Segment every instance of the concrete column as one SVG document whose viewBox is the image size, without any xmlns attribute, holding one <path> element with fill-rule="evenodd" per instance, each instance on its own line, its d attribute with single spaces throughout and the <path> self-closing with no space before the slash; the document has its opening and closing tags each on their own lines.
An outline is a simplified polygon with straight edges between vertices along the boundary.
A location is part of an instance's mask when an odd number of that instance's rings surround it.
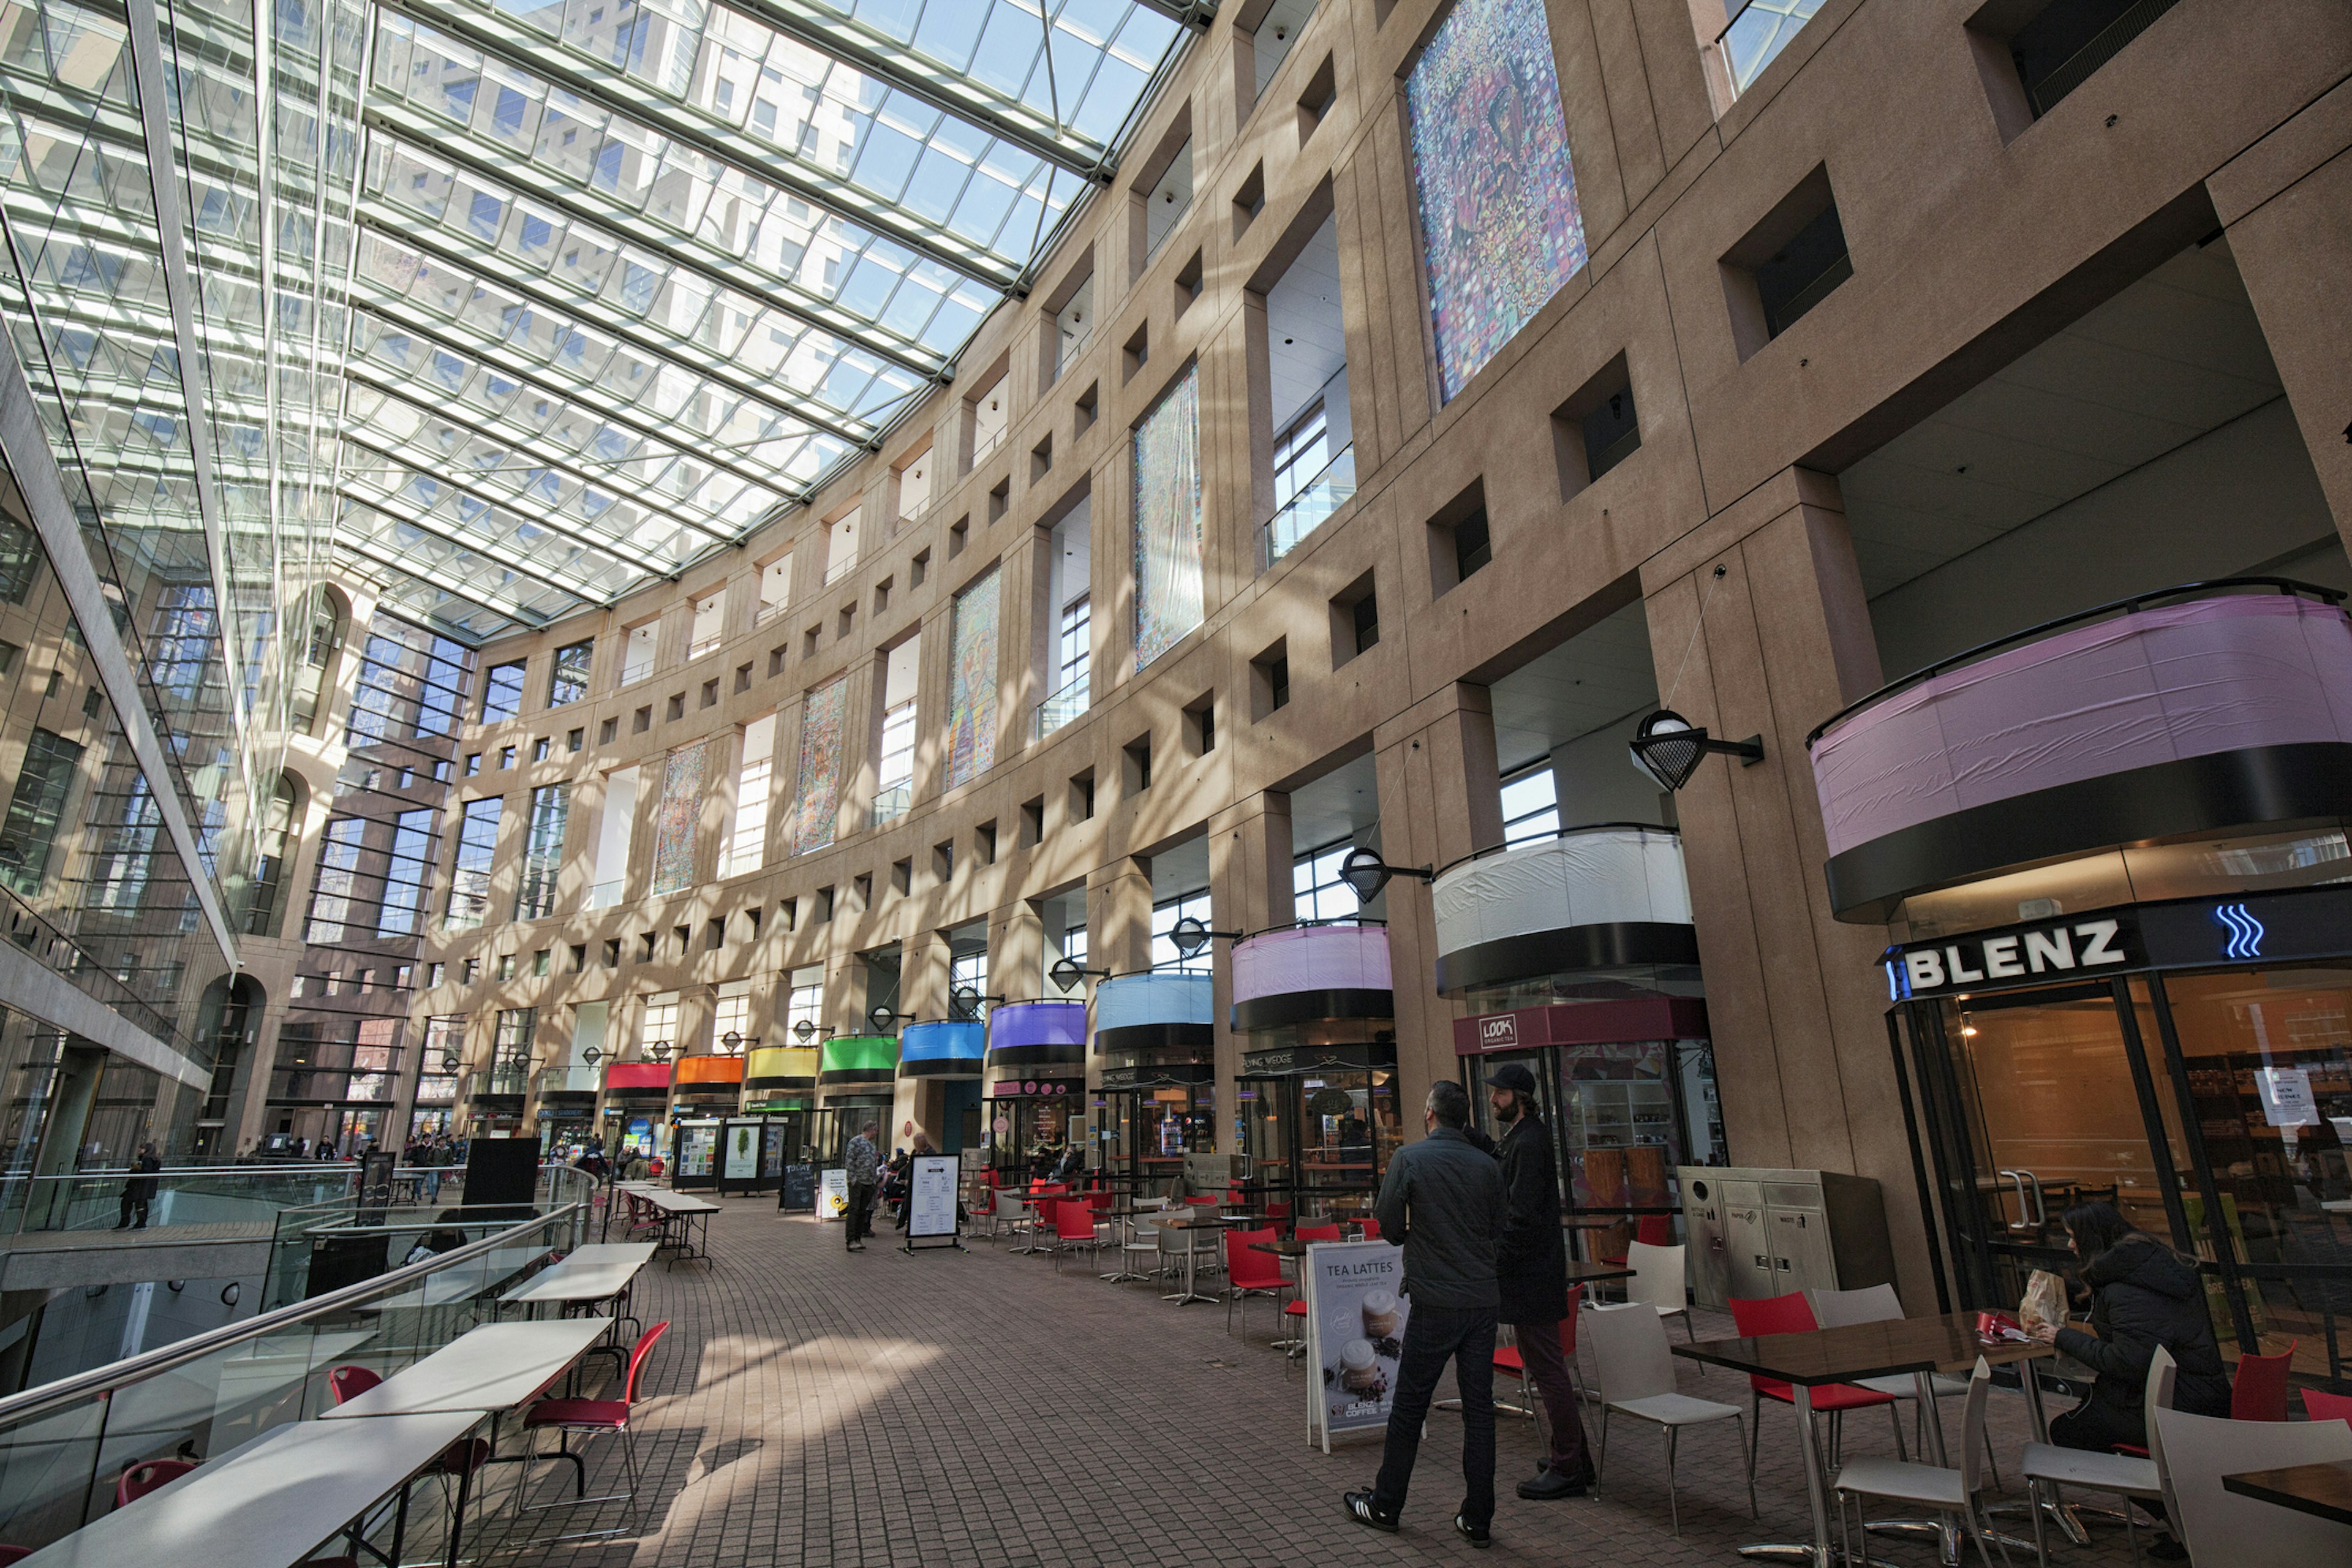
<svg viewBox="0 0 2352 1568">
<path fill-rule="evenodd" d="M 989 917 L 989 991 L 1014 1001 L 1046 996 L 1045 942 L 1042 910 L 1036 901 L 1022 900 L 992 911 Z"/>
<path fill-rule="evenodd" d="M 32 1171 L 37 1177 L 68 1174 L 77 1168 L 81 1143 L 109 1058 L 107 1050 L 69 1036 L 61 1047 L 51 1080 L 48 1109 L 43 1120 Z M 56 1190 L 67 1184 L 43 1183 L 36 1184 L 26 1205 L 26 1229 L 35 1229 L 46 1225 Z"/>
<path fill-rule="evenodd" d="M 824 961 L 825 971 L 821 1022 L 841 1035 L 862 1035 L 869 1032 L 866 1018 L 866 964 L 863 955 L 854 952 L 827 953 Z"/>
<path fill-rule="evenodd" d="M 1152 890 L 1148 860 L 1124 856 L 1089 874 L 1087 880 L 1088 941 L 1088 967 L 1119 973 L 1145 969 L 1150 966 Z"/>
<path fill-rule="evenodd" d="M 1212 924 L 1216 930 L 1253 932 L 1288 923 L 1294 919 L 1292 826 L 1288 794 L 1266 792 L 1248 797 L 1210 818 L 1209 827 Z M 1220 1152 L 1238 1152 L 1234 1122 L 1243 1041 L 1231 1031 L 1232 971 L 1229 961 L 1213 964 L 1217 1094 L 1217 1146 Z M 1217 943 L 1221 954 L 1230 944 Z"/>
<path fill-rule="evenodd" d="M 1751 493 L 1685 544 L 1654 558 L 1643 574 L 1654 657 L 1674 690 L 1662 694 L 1675 710 L 1720 738 L 1763 737 L 1763 763 L 1709 757 L 1676 797 L 1731 1158 L 1736 1164 L 1836 1169 L 1879 1182 L 1897 1256 L 1899 1289 L 1912 1305 L 1933 1300 L 1927 1247 L 1883 1017 L 1887 1004 L 1875 960 L 1889 936 L 1885 927 L 1842 923 L 1830 915 L 1823 871 L 1828 847 L 1803 739 L 1809 729 L 1881 683 L 1874 639 L 1837 486 L 1826 477 L 1791 469 Z"/>
<path fill-rule="evenodd" d="M 1374 736 L 1381 856 L 1391 866 L 1438 868 L 1503 841 L 1499 776 L 1490 695 L 1485 687 L 1455 682 L 1378 728 Z M 1418 1123 L 1417 1109 L 1431 1082 L 1460 1076 L 1452 1041 L 1452 1020 L 1465 1010 L 1434 992 L 1435 938 L 1430 887 L 1415 879 L 1393 879 L 1382 895 L 1395 994 L 1401 1106 L 1408 1131 Z"/>
<path fill-rule="evenodd" d="M 939 929 L 925 929 L 908 933 L 902 941 L 898 1010 L 929 1021 L 950 1017 L 950 990 L 951 954 L 946 933 Z"/>
</svg>

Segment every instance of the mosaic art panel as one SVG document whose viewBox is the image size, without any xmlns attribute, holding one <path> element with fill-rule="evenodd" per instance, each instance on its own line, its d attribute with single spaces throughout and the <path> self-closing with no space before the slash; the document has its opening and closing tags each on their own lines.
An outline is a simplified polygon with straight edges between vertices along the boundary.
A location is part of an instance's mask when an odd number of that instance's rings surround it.
<svg viewBox="0 0 2352 1568">
<path fill-rule="evenodd" d="M 661 794 L 656 806 L 651 893 L 662 894 L 691 887 L 696 881 L 696 853 L 707 785 L 711 771 L 709 763 L 710 740 L 674 750 L 666 760 Z"/>
<path fill-rule="evenodd" d="M 951 689 L 950 693 L 947 786 L 952 789 L 992 767 L 998 726 L 998 647 L 1001 573 L 993 567 L 953 600 L 950 639 Z"/>
<path fill-rule="evenodd" d="M 1587 250 L 1543 0 L 1463 0 L 1434 34 L 1406 82 L 1416 186 L 1443 398 L 1448 401 L 1587 263 Z"/>
<path fill-rule="evenodd" d="M 1204 527 L 1199 452 L 1198 367 L 1190 367 L 1133 433 L 1134 574 L 1136 599 L 1136 667 L 1139 671 L 1202 624 L 1203 616 Z"/>
<path fill-rule="evenodd" d="M 847 689 L 846 676 L 809 692 L 804 700 L 802 738 L 793 815 L 792 842 L 794 853 L 806 853 L 833 844 L 836 832 Z"/>
</svg>

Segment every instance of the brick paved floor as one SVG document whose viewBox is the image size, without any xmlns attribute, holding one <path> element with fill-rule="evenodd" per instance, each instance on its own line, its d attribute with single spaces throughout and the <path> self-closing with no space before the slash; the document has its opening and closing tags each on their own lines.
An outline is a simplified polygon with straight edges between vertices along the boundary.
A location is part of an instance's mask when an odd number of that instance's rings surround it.
<svg viewBox="0 0 2352 1568">
<path fill-rule="evenodd" d="M 971 1253 L 900 1254 L 887 1231 L 866 1253 L 846 1255 L 837 1227 L 737 1199 L 709 1226 L 714 1262 L 650 1269 L 636 1289 L 638 1314 L 674 1324 L 650 1366 L 638 1439 L 650 1496 L 641 1533 L 596 1542 L 548 1542 L 548 1534 L 625 1522 L 617 1505 L 501 1519 L 485 1532 L 491 1560 L 599 1567 L 803 1568 L 929 1564 L 1420 1563 L 1470 1556 L 1448 1523 L 1459 1497 L 1458 1419 L 1434 1415 L 1401 1536 L 1380 1536 L 1342 1518 L 1339 1493 L 1368 1482 L 1379 1461 L 1377 1442 L 1323 1455 L 1306 1442 L 1304 1377 L 1270 1346 L 1275 1313 L 1256 1302 L 1248 1342 L 1227 1334 L 1223 1308 L 1163 1304 L 1155 1287 L 1106 1284 L 1080 1259 L 1057 1275 L 1048 1260 L 975 1240 Z M 1536 1505 L 1511 1494 L 1538 1456 L 1531 1422 L 1501 1421 L 1496 1549 L 1481 1563 L 1729 1564 L 1739 1543 L 1802 1538 L 1804 1488 L 1790 1412 L 1767 1406 L 1758 1488 L 1762 1521 L 1748 1520 L 1737 1436 L 1729 1425 L 1685 1433 L 1680 1458 L 1681 1539 L 1671 1533 L 1657 1429 L 1616 1422 L 1620 1447 L 1605 1499 Z M 1995 1448 L 2008 1476 L 2026 1435 L 2022 1399 L 1995 1394 Z M 1746 1404 L 1743 1382 L 1678 1361 L 1684 1392 Z M 2070 1567 L 2128 1562 L 2120 1531 L 2098 1531 L 2093 1549 L 2063 1548 L 2053 1560 Z M 1886 1422 L 1859 1418 L 1848 1431 L 1849 1453 L 1893 1451 Z M 1879 1555 L 1900 1564 L 1934 1563 L 1931 1543 L 1879 1537 Z M 591 1466 L 592 1491 L 616 1485 L 620 1468 L 608 1444 Z M 1700 1313 L 1698 1334 L 1728 1333 L 1728 1319 Z"/>
</svg>

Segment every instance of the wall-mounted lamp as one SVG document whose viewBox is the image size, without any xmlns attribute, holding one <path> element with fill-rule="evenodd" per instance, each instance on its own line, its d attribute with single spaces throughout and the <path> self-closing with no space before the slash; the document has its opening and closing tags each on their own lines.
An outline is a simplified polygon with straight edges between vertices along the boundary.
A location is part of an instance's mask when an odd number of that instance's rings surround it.
<svg viewBox="0 0 2352 1568">
<path fill-rule="evenodd" d="M 1098 978 L 1107 977 L 1110 972 L 1091 970 L 1070 958 L 1064 957 L 1056 962 L 1048 972 L 1048 977 L 1057 988 L 1066 992 L 1076 989 L 1083 978 L 1090 976 Z"/>
<path fill-rule="evenodd" d="M 898 1013 L 886 1004 L 877 1004 L 866 1016 L 866 1021 L 877 1035 L 890 1033 L 892 1025 L 901 1020 L 911 1022 L 919 1020 L 917 1015 Z"/>
<path fill-rule="evenodd" d="M 1176 921 L 1168 933 L 1170 941 L 1182 957 L 1189 959 L 1198 954 L 1213 939 L 1241 940 L 1245 932 L 1212 931 L 1197 917 L 1187 916 Z"/>
<path fill-rule="evenodd" d="M 964 985 L 954 989 L 950 994 L 951 1010 L 960 1019 L 968 1020 L 977 1018 L 982 1003 L 1003 1004 L 1006 999 L 1001 995 L 987 995 L 979 992 L 975 986 Z"/>
<path fill-rule="evenodd" d="M 1668 792 L 1678 792 L 1688 783 L 1706 754 L 1718 753 L 1740 758 L 1745 767 L 1762 762 L 1765 754 L 1760 733 L 1738 742 L 1712 739 L 1706 729 L 1691 726 L 1686 720 L 1670 710 L 1661 709 L 1644 718 L 1628 749 L 1636 763 Z"/>
<path fill-rule="evenodd" d="M 1388 865 L 1377 851 L 1359 847 L 1343 858 L 1338 878 L 1351 889 L 1361 906 L 1380 894 L 1392 878 L 1404 877 L 1425 882 L 1433 882 L 1434 871 L 1428 868 L 1401 868 Z"/>
<path fill-rule="evenodd" d="M 831 1026 L 821 1026 L 804 1017 L 793 1026 L 792 1032 L 796 1039 L 804 1045 L 821 1033 L 829 1037 L 838 1032 Z"/>
</svg>

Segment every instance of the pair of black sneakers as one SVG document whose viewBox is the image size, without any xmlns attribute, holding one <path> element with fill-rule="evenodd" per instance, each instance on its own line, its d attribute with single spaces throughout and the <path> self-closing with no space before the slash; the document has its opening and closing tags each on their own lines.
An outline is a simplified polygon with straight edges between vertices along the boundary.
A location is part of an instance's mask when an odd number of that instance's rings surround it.
<svg viewBox="0 0 2352 1568">
<path fill-rule="evenodd" d="M 1388 1533 L 1398 1533 L 1401 1526 L 1395 1516 L 1380 1511 L 1373 1506 L 1373 1493 L 1369 1490 L 1344 1493 L 1343 1505 L 1349 1517 L 1363 1525 Z M 1458 1511 L 1454 1520 L 1454 1530 L 1475 1549 L 1486 1549 L 1493 1542 L 1488 1526 L 1470 1524 L 1465 1514 Z"/>
</svg>

